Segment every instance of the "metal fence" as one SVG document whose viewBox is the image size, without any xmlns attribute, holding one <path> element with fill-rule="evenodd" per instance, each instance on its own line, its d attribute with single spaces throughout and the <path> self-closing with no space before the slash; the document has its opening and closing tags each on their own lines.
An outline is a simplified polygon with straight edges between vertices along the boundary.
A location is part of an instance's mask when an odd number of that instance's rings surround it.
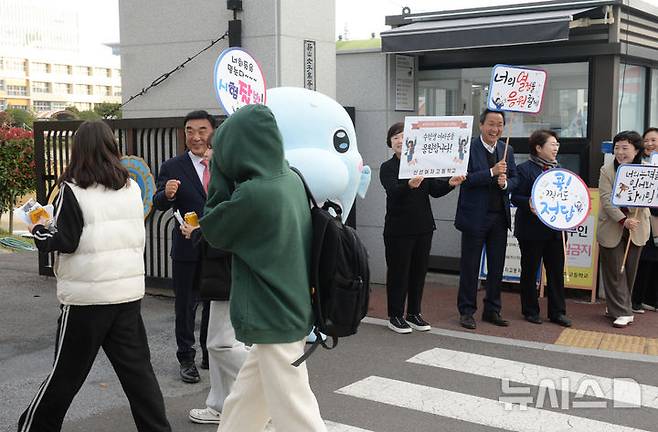
<svg viewBox="0 0 658 432">
<path fill-rule="evenodd" d="M 121 154 L 142 157 L 149 166 L 153 175 L 157 179 L 160 167 L 163 162 L 185 150 L 185 143 L 182 117 L 167 118 L 107 120 L 107 124 L 112 128 L 118 141 Z M 73 134 L 83 121 L 46 121 L 34 123 L 37 194 L 38 201 L 43 204 L 52 202 L 57 193 L 57 180 L 68 164 Z M 145 265 L 147 281 L 150 286 L 164 286 L 171 275 L 171 260 L 169 256 L 173 218 L 171 211 L 163 212 L 154 209 L 145 221 L 146 232 Z M 52 275 L 53 254 L 39 254 L 39 274 Z"/>
</svg>

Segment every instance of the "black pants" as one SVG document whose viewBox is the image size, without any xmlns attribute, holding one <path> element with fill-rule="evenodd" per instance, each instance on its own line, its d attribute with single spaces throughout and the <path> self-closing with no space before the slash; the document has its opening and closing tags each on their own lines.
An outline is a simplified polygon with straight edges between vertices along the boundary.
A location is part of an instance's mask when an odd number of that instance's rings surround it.
<svg viewBox="0 0 658 432">
<path fill-rule="evenodd" d="M 388 313 L 389 317 L 403 317 L 405 301 L 407 301 L 407 314 L 420 314 L 422 297 L 433 233 L 429 233 L 412 236 L 384 237 L 387 268 L 387 293 Z"/>
<path fill-rule="evenodd" d="M 658 307 L 658 262 L 654 261 L 646 260 L 641 259 L 638 266 L 637 272 L 632 294 L 632 304 L 641 304 L 643 303 L 651 306 Z"/>
<path fill-rule="evenodd" d="M 482 233 L 462 232 L 459 291 L 458 296 L 458 308 L 460 315 L 473 315 L 477 309 L 477 293 L 480 259 L 483 246 L 486 246 L 487 267 L 486 294 L 484 301 L 484 313 L 501 311 L 501 287 L 507 241 L 507 224 L 505 212 L 491 212 L 486 215 L 485 228 Z"/>
<path fill-rule="evenodd" d="M 62 306 L 58 325 L 53 369 L 39 388 L 33 400 L 20 417 L 18 427 L 19 432 L 43 432 L 60 431 L 66 413 L 72 401 L 84 382 L 101 346 L 111 363 L 127 396 L 138 431 L 171 431 L 166 417 L 163 398 L 151 364 L 147 338 L 140 311 L 141 301 L 114 305 Z"/>
<path fill-rule="evenodd" d="M 198 261 L 182 261 L 174 260 L 172 264 L 172 272 L 175 297 L 175 331 L 177 346 L 177 358 L 179 362 L 192 362 L 195 358 L 196 351 L 193 347 L 195 342 L 194 332 L 197 307 L 199 303 L 199 293 L 198 286 L 200 265 Z M 199 341 L 204 359 L 208 357 L 206 345 L 210 306 L 208 300 L 203 303 Z"/>
<path fill-rule="evenodd" d="M 521 276 L 520 280 L 522 312 L 523 316 L 539 316 L 540 312 L 536 280 L 537 273 L 542 259 L 546 270 L 547 285 L 545 290 L 548 298 L 548 319 L 555 318 L 566 313 L 566 309 L 564 289 L 564 254 L 563 243 L 561 239 L 552 239 L 550 240 L 519 240 L 519 245 L 521 252 Z"/>
</svg>

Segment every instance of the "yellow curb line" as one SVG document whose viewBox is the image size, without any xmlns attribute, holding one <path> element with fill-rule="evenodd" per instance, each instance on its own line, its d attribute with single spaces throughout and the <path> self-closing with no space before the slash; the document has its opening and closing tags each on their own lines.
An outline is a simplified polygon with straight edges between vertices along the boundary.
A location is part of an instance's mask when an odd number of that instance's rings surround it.
<svg viewBox="0 0 658 432">
<path fill-rule="evenodd" d="M 557 345 L 613 351 L 645 354 L 658 356 L 658 339 L 635 336 L 624 335 L 573 329 L 564 329 L 558 338 L 554 343 Z"/>
</svg>

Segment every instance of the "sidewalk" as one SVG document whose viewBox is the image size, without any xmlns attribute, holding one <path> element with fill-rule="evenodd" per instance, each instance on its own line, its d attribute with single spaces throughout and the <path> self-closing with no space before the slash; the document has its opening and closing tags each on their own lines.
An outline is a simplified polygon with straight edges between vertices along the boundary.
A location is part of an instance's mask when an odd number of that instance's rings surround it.
<svg viewBox="0 0 658 432">
<path fill-rule="evenodd" d="M 433 327 L 522 340 L 615 351 L 658 355 L 658 312 L 647 311 L 643 314 L 635 314 L 635 322 L 622 330 L 612 327 L 610 320 L 604 317 L 605 302 L 600 300 L 595 304 L 579 300 L 567 298 L 567 315 L 573 322 L 573 326 L 566 329 L 550 322 L 546 317 L 546 298 L 540 299 L 541 315 L 545 322 L 541 325 L 532 324 L 524 320 L 521 312 L 520 297 L 517 292 L 502 292 L 502 316 L 511 322 L 509 327 L 500 327 L 481 321 L 481 310 L 484 291 L 478 291 L 478 312 L 474 315 L 478 328 L 472 332 L 459 326 L 459 315 L 457 309 L 457 299 L 458 275 L 446 275 L 430 273 L 427 278 L 423 298 L 423 316 Z M 386 306 L 386 294 L 384 285 L 373 285 L 368 316 L 387 319 Z M 568 295 L 577 294 L 572 291 L 568 291 Z"/>
<path fill-rule="evenodd" d="M 525 321 L 521 315 L 519 294 L 514 292 L 503 292 L 502 297 L 503 306 L 502 315 L 511 322 L 509 327 L 498 327 L 480 320 L 481 309 L 475 316 L 478 326 L 475 331 L 466 330 L 459 325 L 459 317 L 456 306 L 458 276 L 429 273 L 427 279 L 423 301 L 423 315 L 435 328 L 529 341 L 604 350 L 658 355 L 658 312 L 648 312 L 641 314 L 635 314 L 635 323 L 624 329 L 613 328 L 610 321 L 604 317 L 605 303 L 601 301 L 595 304 L 570 298 L 567 299 L 567 314 L 573 322 L 573 327 L 566 329 L 545 320 L 542 325 L 535 325 Z M 5 271 L 9 263 L 14 269 L 26 274 L 35 275 L 37 271 L 37 253 L 22 252 L 8 253 L 0 248 L 0 278 L 5 278 Z M 385 285 L 372 285 L 368 317 L 387 319 Z M 150 295 L 172 296 L 171 291 L 146 288 Z M 546 299 L 542 298 L 540 302 L 542 318 L 546 318 Z M 481 307 L 484 292 L 480 290 L 478 307 Z"/>
</svg>

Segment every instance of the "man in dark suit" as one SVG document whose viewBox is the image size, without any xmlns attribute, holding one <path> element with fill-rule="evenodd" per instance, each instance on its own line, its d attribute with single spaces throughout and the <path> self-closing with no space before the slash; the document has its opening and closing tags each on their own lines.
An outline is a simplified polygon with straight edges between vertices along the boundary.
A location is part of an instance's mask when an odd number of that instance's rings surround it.
<svg viewBox="0 0 658 432">
<path fill-rule="evenodd" d="M 507 231 L 511 226 L 509 203 L 509 193 L 514 187 L 516 179 L 516 169 L 512 147 L 508 146 L 506 158 L 504 160 L 505 144 L 499 139 L 502 135 L 505 123 L 504 113 L 487 109 L 481 114 L 479 125 L 481 134 L 471 141 L 467 180 L 461 185 L 455 221 L 456 228 L 462 232 L 458 308 L 460 315 L 460 324 L 467 329 L 476 329 L 476 324 L 473 315 L 477 309 L 477 293 L 480 257 L 483 245 L 486 245 L 487 267 L 486 295 L 484 301 L 483 320 L 499 326 L 506 326 L 510 323 L 501 317 L 501 286 L 507 240 Z"/>
<path fill-rule="evenodd" d="M 194 211 L 201 219 L 207 197 L 206 192 L 210 174 L 207 163 L 203 156 L 208 148 L 215 126 L 215 119 L 205 111 L 193 111 L 186 116 L 184 122 L 186 144 L 188 151 L 164 162 L 160 168 L 157 183 L 157 190 L 154 196 L 154 205 L 158 210 L 165 211 L 171 208 L 179 211 L 181 215 Z M 199 300 L 199 274 L 200 246 L 182 235 L 178 222 L 176 221 L 172 230 L 172 246 L 171 251 L 173 284 L 175 296 L 175 330 L 177 346 L 177 358 L 180 364 L 180 374 L 183 381 L 189 383 L 199 382 L 200 377 L 195 364 L 194 334 L 196 310 Z M 199 337 L 203 355 L 201 368 L 208 369 L 208 358 L 206 343 L 209 313 L 209 302 L 203 302 L 201 328 Z"/>
</svg>

